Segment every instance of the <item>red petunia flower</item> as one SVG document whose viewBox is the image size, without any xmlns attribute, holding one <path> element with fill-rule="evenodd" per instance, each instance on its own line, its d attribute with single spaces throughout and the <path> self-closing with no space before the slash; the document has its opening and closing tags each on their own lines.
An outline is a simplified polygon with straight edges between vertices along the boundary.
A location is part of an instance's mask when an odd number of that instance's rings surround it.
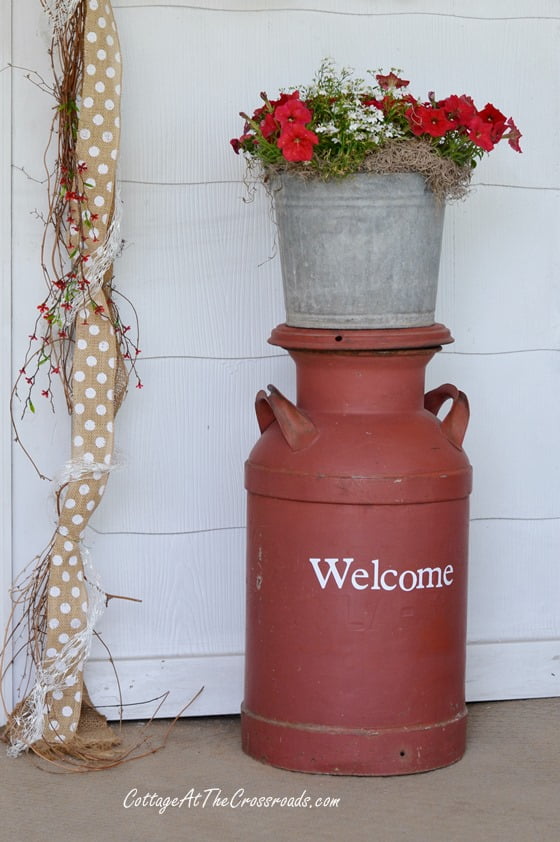
<svg viewBox="0 0 560 842">
<path fill-rule="evenodd" d="M 271 138 L 278 130 L 279 126 L 274 117 L 272 113 L 268 112 L 263 120 L 260 125 L 260 129 L 264 138 L 267 140 Z"/>
<path fill-rule="evenodd" d="M 453 124 L 447 119 L 444 109 L 440 108 L 426 108 L 422 111 L 421 118 L 425 133 L 433 137 L 442 137 L 448 131 L 453 128 Z"/>
<path fill-rule="evenodd" d="M 425 133 L 422 116 L 422 112 L 423 106 L 418 105 L 412 107 L 406 111 L 405 116 L 409 124 L 409 128 L 415 136 L 419 136 Z"/>
<path fill-rule="evenodd" d="M 262 91 L 259 95 L 264 102 L 264 105 L 258 107 L 253 113 L 250 121 L 245 113 L 240 112 L 240 116 L 245 117 L 247 121 L 245 125 L 244 131 L 247 132 L 251 126 L 251 122 L 261 123 L 267 114 L 273 113 L 275 108 L 284 104 L 291 100 L 299 99 L 299 91 L 295 91 L 291 93 L 282 93 L 277 100 L 269 100 L 266 92 Z"/>
<path fill-rule="evenodd" d="M 393 72 L 387 75 L 379 74 L 375 76 L 381 89 L 388 90 L 396 89 L 408 86 L 410 80 L 405 80 L 400 78 Z"/>
<path fill-rule="evenodd" d="M 506 126 L 506 117 L 490 103 L 487 103 L 483 110 L 478 112 L 478 117 L 491 126 L 491 138 L 493 143 L 497 143 L 501 138 L 504 133 Z"/>
<path fill-rule="evenodd" d="M 241 145 L 241 141 L 237 138 L 233 138 L 229 141 L 235 153 L 238 154 L 240 153 Z"/>
<path fill-rule="evenodd" d="M 280 148 L 285 159 L 291 162 L 311 161 L 313 154 L 313 146 L 319 142 L 317 135 L 299 123 L 290 123 L 284 128 L 277 142 L 278 149 Z"/>
<path fill-rule="evenodd" d="M 364 106 L 373 106 L 385 113 L 392 107 L 395 101 L 394 97 L 389 95 L 385 95 L 382 99 L 378 99 L 374 98 L 364 100 L 363 103 Z"/>
<path fill-rule="evenodd" d="M 516 151 L 520 153 L 522 152 L 519 144 L 519 140 L 522 136 L 521 132 L 520 132 L 512 118 L 510 117 L 506 122 L 506 126 L 509 130 L 505 136 L 507 139 L 510 146 Z"/>
<path fill-rule="evenodd" d="M 454 128 L 454 124 L 447 118 L 444 108 L 436 108 L 419 105 L 408 109 L 405 115 L 408 121 L 412 132 L 417 136 L 427 134 L 433 137 L 441 137 L 448 131 Z"/>
<path fill-rule="evenodd" d="M 395 97 L 390 93 L 385 95 L 382 99 L 372 98 L 362 100 L 362 105 L 366 107 L 373 106 L 387 115 L 391 112 L 401 114 L 405 114 L 408 107 L 418 105 L 417 100 L 410 94 L 400 97 Z"/>
<path fill-rule="evenodd" d="M 243 142 L 253 135 L 245 134 L 238 138 L 234 138 L 229 141 L 235 153 L 239 154 L 243 147 Z"/>
<path fill-rule="evenodd" d="M 439 107 L 443 109 L 447 119 L 451 123 L 457 128 L 465 124 L 465 120 L 464 107 L 459 96 L 455 95 L 451 95 L 439 103 Z M 472 113 L 468 117 L 468 121 L 476 114 L 476 110 L 473 106 Z"/>
<path fill-rule="evenodd" d="M 251 119 L 258 122 L 262 117 L 263 114 L 268 111 L 268 107 L 266 103 L 265 105 L 260 106 L 254 111 Z M 260 96 L 266 99 L 266 95 L 263 91 Z M 245 127 L 245 132 L 250 124 L 249 123 L 246 122 Z M 240 116 L 247 117 L 243 112 L 240 112 Z"/>
<path fill-rule="evenodd" d="M 306 124 L 310 122 L 312 118 L 312 112 L 298 99 L 292 99 L 277 107 L 274 112 L 274 116 L 278 121 L 283 130 L 288 124 Z"/>
<path fill-rule="evenodd" d="M 367 98 L 362 101 L 362 104 L 366 107 L 373 106 L 379 108 L 377 109 L 382 109 L 385 98 L 383 100 L 379 100 L 375 98 Z"/>
<path fill-rule="evenodd" d="M 467 133 L 470 140 L 476 145 L 488 152 L 494 148 L 494 143 L 492 139 L 492 125 L 477 116 L 471 120 Z"/>
<path fill-rule="evenodd" d="M 443 108 L 448 120 L 457 128 L 462 127 L 467 129 L 471 121 L 478 113 L 475 105 L 472 99 L 466 95 L 459 96 L 455 95 L 451 95 L 439 103 L 439 107 Z"/>
<path fill-rule="evenodd" d="M 274 110 L 279 106 L 281 106 L 292 100 L 299 100 L 300 94 L 298 90 L 291 93 L 282 93 L 277 100 L 270 101 L 270 104 Z M 263 95 L 261 93 L 261 98 Z"/>
</svg>

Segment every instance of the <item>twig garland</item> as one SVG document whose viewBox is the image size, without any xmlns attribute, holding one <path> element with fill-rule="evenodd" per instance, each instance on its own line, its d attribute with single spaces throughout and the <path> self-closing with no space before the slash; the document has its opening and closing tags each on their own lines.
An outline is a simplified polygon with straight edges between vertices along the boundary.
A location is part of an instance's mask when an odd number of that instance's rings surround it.
<svg viewBox="0 0 560 842">
<path fill-rule="evenodd" d="M 57 529 L 44 551 L 34 561 L 32 571 L 25 570 L 13 587 L 11 629 L 7 629 L 0 662 L 2 678 L 19 652 L 27 656 L 20 701 L 9 715 L 3 737 L 9 744 L 8 753 L 15 756 L 29 749 L 41 757 L 96 769 L 119 762 L 131 752 L 118 747 L 120 741 L 90 702 L 82 675 L 97 621 L 109 600 L 117 596 L 102 591 L 82 543 L 84 530 L 103 493 L 113 463 L 113 420 L 125 396 L 130 369 L 136 373 L 138 389 L 143 387 L 135 368 L 139 347 L 121 320 L 114 298 L 112 264 L 120 249 L 120 201 L 115 187 L 120 129 L 120 56 L 117 32 L 110 3 L 96 0 L 40 0 L 54 27 L 50 52 L 55 110 L 44 160 L 47 177 L 48 204 L 41 247 L 41 266 L 48 292 L 37 308 L 38 314 L 12 395 L 12 415 L 17 441 L 29 457 L 17 431 L 13 401 L 22 400 L 23 412 L 36 412 L 33 392 L 38 388 L 54 410 L 53 379 L 60 376 L 72 422 L 72 453 L 55 490 L 58 519 Z M 48 166 L 55 145 L 55 164 Z"/>
<path fill-rule="evenodd" d="M 41 397 L 48 398 L 53 409 L 53 377 L 61 378 L 69 411 L 72 411 L 71 371 L 75 338 L 76 316 L 81 309 L 91 307 L 99 314 L 104 306 L 94 301 L 95 291 L 104 284 L 109 310 L 105 315 L 112 323 L 120 349 L 119 362 L 126 361 L 136 375 L 138 389 L 143 387 L 135 366 L 140 350 L 129 325 L 123 324 L 115 301 L 111 277 L 105 278 L 121 246 L 119 230 L 120 202 L 115 202 L 113 219 L 105 242 L 100 242 L 99 211 L 91 201 L 92 182 L 87 163 L 79 157 L 77 144 L 84 70 L 84 29 L 87 4 L 83 2 L 57 3 L 40 0 L 55 24 L 50 53 L 53 78 L 52 92 L 56 105 L 44 159 L 47 176 L 48 205 L 41 247 L 41 266 L 48 294 L 37 306 L 38 313 L 31 333 L 25 358 L 14 385 L 12 407 L 18 397 L 23 403 L 21 417 L 28 411 L 37 412 L 33 392 L 41 385 Z M 48 161 L 54 142 L 56 146 L 54 170 L 49 167 Z M 20 444 L 15 413 L 11 411 L 17 440 Z"/>
</svg>

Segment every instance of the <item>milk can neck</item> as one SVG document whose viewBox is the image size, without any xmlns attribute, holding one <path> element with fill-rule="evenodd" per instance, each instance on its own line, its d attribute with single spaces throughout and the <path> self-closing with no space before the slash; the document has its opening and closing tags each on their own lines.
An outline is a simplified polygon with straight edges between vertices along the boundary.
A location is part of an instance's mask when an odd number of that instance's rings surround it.
<svg viewBox="0 0 560 842">
<path fill-rule="evenodd" d="M 439 348 L 381 352 L 324 352 L 289 350 L 297 368 L 297 403 L 300 408 L 316 411 L 350 413 L 419 411 L 423 407 L 425 375 L 426 366 Z"/>
</svg>

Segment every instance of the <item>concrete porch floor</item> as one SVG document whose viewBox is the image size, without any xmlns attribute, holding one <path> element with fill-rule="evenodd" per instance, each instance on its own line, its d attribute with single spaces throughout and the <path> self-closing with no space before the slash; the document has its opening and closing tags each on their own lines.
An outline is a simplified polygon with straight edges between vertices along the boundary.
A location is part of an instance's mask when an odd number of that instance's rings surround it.
<svg viewBox="0 0 560 842">
<path fill-rule="evenodd" d="M 533 700 L 470 704 L 469 709 L 469 736 L 467 753 L 459 763 L 442 770 L 398 778 L 365 778 L 305 775 L 264 766 L 241 753 L 238 717 L 185 718 L 173 727 L 165 747 L 156 753 L 114 769 L 82 774 L 59 774 L 39 767 L 33 755 L 10 759 L 0 744 L 1 794 L 0 839 L 18 842 L 114 842 L 142 842 L 186 840 L 217 842 L 259 842 L 270 837 L 275 842 L 339 840 L 382 842 L 557 842 L 560 838 L 560 699 Z M 241 789 L 245 796 L 310 796 L 311 807 L 214 806 L 215 799 L 231 798 Z M 182 798 L 191 791 L 202 794 L 196 806 L 187 799 L 181 807 L 169 807 L 161 813 L 158 807 L 126 806 L 145 795 Z M 157 720 L 150 728 L 152 744 L 160 742 L 170 723 Z M 125 742 L 132 742 L 143 724 L 131 721 L 123 726 Z M 338 806 L 316 806 L 317 799 L 339 799 Z"/>
</svg>

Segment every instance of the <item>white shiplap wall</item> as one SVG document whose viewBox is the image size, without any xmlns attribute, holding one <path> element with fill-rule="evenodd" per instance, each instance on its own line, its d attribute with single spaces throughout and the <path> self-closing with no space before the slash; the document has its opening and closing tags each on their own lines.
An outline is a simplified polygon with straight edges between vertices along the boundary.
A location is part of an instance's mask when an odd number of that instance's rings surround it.
<svg viewBox="0 0 560 842">
<path fill-rule="evenodd" d="M 12 575 L 11 558 L 11 434 L 9 409 L 11 387 L 11 144 L 11 72 L 9 66 L 11 59 L 11 0 L 0 0 L 0 17 L 2 24 L 0 31 L 0 139 L 0 502 L 0 626 L 3 630 L 7 626 L 10 610 L 9 590 Z M 10 676 L 7 676 L 4 691 L 9 699 L 11 692 Z M 4 714 L 0 707 L 0 724 L 4 723 Z"/>
<path fill-rule="evenodd" d="M 489 99 L 515 118 L 524 133 L 522 156 L 500 148 L 477 170 L 470 199 L 447 210 L 438 317 L 452 329 L 457 341 L 431 363 L 428 387 L 450 380 L 469 393 L 473 417 L 465 444 L 476 472 L 472 504 L 468 698 L 472 699 L 560 694 L 560 622 L 558 618 L 560 519 L 560 452 L 557 445 L 560 308 L 556 286 L 560 183 L 558 158 L 552 140 L 560 130 L 558 113 L 552 106 L 558 79 L 559 6 L 555 0 L 392 0 L 272 0 L 180 3 L 115 0 L 125 68 L 121 176 L 126 247 L 116 267 L 117 284 L 136 304 L 142 328 L 140 372 L 146 388 L 130 394 L 118 418 L 119 445 L 125 464 L 113 477 L 89 533 L 94 560 L 107 591 L 141 597 L 142 605 L 112 601 L 101 628 L 116 660 L 128 702 L 173 689 L 164 712 L 172 715 L 202 683 L 206 688 L 190 713 L 237 712 L 241 698 L 243 637 L 244 523 L 243 463 L 258 433 L 252 408 L 255 392 L 270 382 L 293 395 L 293 368 L 285 354 L 265 342 L 271 329 L 283 319 L 278 262 L 268 204 L 263 196 L 244 204 L 243 164 L 229 149 L 229 138 L 242 132 L 238 111 L 256 108 L 259 92 L 308 81 L 325 54 L 365 72 L 367 68 L 401 66 L 416 92 L 469 93 L 482 105 Z M 14 70 L 14 364 L 19 362 L 41 284 L 37 255 L 41 227 L 29 212 L 44 205 L 40 163 L 50 112 L 49 100 Z M 46 542 L 53 522 L 45 503 L 47 491 L 17 450 L 14 454 L 14 565 L 19 570 Z M 47 73 L 45 26 L 36 0 L 14 2 L 14 63 Z M 68 424 L 61 414 L 25 420 L 23 430 L 47 474 L 66 459 Z M 109 671 L 100 660 L 89 665 L 90 685 L 98 704 L 115 698 Z M 539 54 L 538 81 L 530 70 Z M 552 124 L 542 131 L 543 113 Z M 145 714 L 138 706 L 125 715 Z"/>
</svg>

